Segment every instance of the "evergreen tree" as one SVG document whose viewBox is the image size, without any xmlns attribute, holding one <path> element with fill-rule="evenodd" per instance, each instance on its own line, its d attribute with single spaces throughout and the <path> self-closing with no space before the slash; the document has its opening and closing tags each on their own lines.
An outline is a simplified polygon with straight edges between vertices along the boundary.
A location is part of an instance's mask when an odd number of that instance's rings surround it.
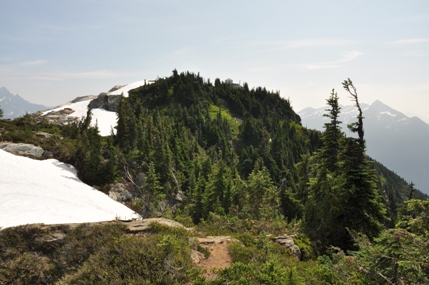
<svg viewBox="0 0 429 285">
<path fill-rule="evenodd" d="M 161 200 L 165 197 L 162 192 L 162 188 L 160 185 L 159 178 L 156 172 L 155 165 L 153 162 L 150 162 L 146 173 L 146 177 L 144 185 L 142 187 L 143 193 L 146 194 L 151 195 L 148 197 L 153 197 L 154 200 Z M 153 198 L 149 198 L 150 201 Z"/>
<path fill-rule="evenodd" d="M 249 217 L 256 219 L 263 217 L 267 219 L 276 217 L 279 213 L 280 203 L 280 196 L 271 178 L 267 168 L 259 163 L 258 162 L 250 175 L 247 182 L 246 195 L 244 203 L 243 212 Z"/>
<path fill-rule="evenodd" d="M 340 112 L 337 93 L 333 90 L 329 97 L 326 101 L 330 108 L 325 110 L 329 113 L 325 116 L 330 117 L 331 121 L 325 124 L 325 131 L 322 136 L 323 147 L 311 159 L 313 164 L 314 172 L 313 176 L 309 181 L 309 196 L 306 204 L 305 219 L 305 228 L 311 239 L 319 241 L 322 249 L 331 244 L 336 245 L 336 233 L 341 230 L 336 223 L 338 218 L 344 210 L 341 199 L 343 199 L 342 182 L 337 172 L 338 168 L 338 154 L 340 150 L 340 139 L 342 135 L 340 128 L 340 122 L 338 119 Z M 302 187 L 305 189 L 303 182 L 301 182 Z M 304 163 L 301 167 L 305 167 Z"/>
<path fill-rule="evenodd" d="M 229 180 L 230 178 L 226 164 L 223 160 L 219 160 L 213 165 L 213 170 L 208 179 L 203 202 L 204 200 L 205 218 L 211 212 L 218 214 L 227 214 L 229 210 L 231 196 L 230 198 L 230 189 L 231 185 Z"/>
<path fill-rule="evenodd" d="M 340 173 L 344 180 L 344 188 L 346 192 L 344 204 L 348 210 L 342 215 L 338 221 L 342 228 L 346 228 L 363 233 L 372 239 L 380 233 L 386 218 L 386 210 L 381 200 L 376 183 L 376 173 L 365 153 L 365 146 L 362 111 L 360 107 L 356 90 L 351 80 L 349 79 L 343 82 L 344 87 L 352 97 L 358 110 L 357 122 L 349 125 L 349 129 L 353 132 L 358 133 L 358 138 L 349 137 L 343 139 L 343 148 L 341 152 L 341 156 Z M 346 230 L 339 234 L 339 239 L 348 239 Z"/>
<path fill-rule="evenodd" d="M 331 95 L 327 100 L 327 104 L 332 108 L 325 110 L 329 112 L 323 116 L 330 118 L 330 122 L 325 123 L 324 127 L 325 129 L 322 138 L 324 144 L 316 158 L 321 159 L 322 169 L 331 172 L 335 172 L 338 168 L 338 154 L 340 150 L 340 140 L 343 135 L 342 135 L 339 118 L 340 111 L 341 109 L 338 103 L 338 95 L 333 88 Z"/>
<path fill-rule="evenodd" d="M 309 197 L 306 206 L 305 221 L 306 229 L 311 238 L 318 240 L 322 249 L 330 245 L 339 246 L 344 249 L 353 248 L 353 241 L 348 230 L 360 232 L 372 238 L 376 237 L 380 232 L 385 218 L 386 210 L 381 202 L 376 183 L 376 174 L 365 153 L 365 145 L 363 127 L 363 118 L 356 91 L 350 79 L 343 83 L 345 88 L 352 96 L 358 109 L 358 122 L 349 125 L 350 131 L 358 133 L 358 138 L 346 138 L 340 133 L 338 117 L 340 112 L 338 104 L 338 97 L 333 90 L 327 102 L 330 107 L 328 117 L 332 120 L 325 125 L 325 131 L 322 136 L 323 146 L 319 152 L 312 157 L 315 174 L 309 181 Z"/>
<path fill-rule="evenodd" d="M 0 107 L 0 118 L 4 117 L 3 116 L 3 111 Z"/>
</svg>

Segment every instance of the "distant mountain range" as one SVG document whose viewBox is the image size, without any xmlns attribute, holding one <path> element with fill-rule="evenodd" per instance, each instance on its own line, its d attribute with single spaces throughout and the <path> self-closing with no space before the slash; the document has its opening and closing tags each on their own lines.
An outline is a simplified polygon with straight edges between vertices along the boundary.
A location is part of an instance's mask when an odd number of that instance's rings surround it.
<svg viewBox="0 0 429 285">
<path fill-rule="evenodd" d="M 10 92 L 4 87 L 0 87 L 0 107 L 3 111 L 3 119 L 13 119 L 24 115 L 27 113 L 33 113 L 42 110 L 48 109 L 48 107 L 41 105 L 31 103 L 18 95 L 14 95 Z"/>
<path fill-rule="evenodd" d="M 429 138 L 429 125 L 417 117 L 409 117 L 377 100 L 371 105 L 365 104 L 361 104 L 364 118 L 364 129 L 368 155 L 380 162 L 404 178 L 409 182 L 413 182 L 416 188 L 429 195 L 429 150 L 428 146 Z M 324 124 L 329 119 L 323 116 L 327 107 L 323 107 L 318 109 L 310 108 L 304 109 L 298 113 L 302 120 L 302 125 L 312 129 L 324 131 Z M 342 121 L 342 129 L 348 137 L 352 135 L 346 125 L 356 121 L 357 109 L 353 104 L 346 106 L 341 106 L 340 120 Z"/>
</svg>

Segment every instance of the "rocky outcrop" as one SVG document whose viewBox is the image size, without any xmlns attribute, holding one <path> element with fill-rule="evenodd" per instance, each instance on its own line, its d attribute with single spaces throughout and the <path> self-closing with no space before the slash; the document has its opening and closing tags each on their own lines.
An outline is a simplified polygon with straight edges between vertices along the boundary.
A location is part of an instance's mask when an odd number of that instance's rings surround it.
<svg viewBox="0 0 429 285">
<path fill-rule="evenodd" d="M 25 156 L 42 159 L 44 151 L 41 147 L 30 144 L 18 143 L 11 143 L 5 142 L 7 143 L 0 143 L 0 149 L 16 155 Z"/>
<path fill-rule="evenodd" d="M 165 225 L 171 227 L 178 227 L 190 230 L 192 230 L 192 229 L 184 227 L 181 223 L 171 220 L 163 218 L 146 218 L 148 219 L 138 220 L 134 220 L 126 222 L 127 221 L 122 221 L 122 222 L 127 228 L 127 232 L 133 234 L 134 234 L 147 230 L 153 223 L 157 223 Z"/>
<path fill-rule="evenodd" d="M 206 236 L 208 237 L 203 237 L 197 238 L 198 243 L 203 246 L 210 247 L 210 245 L 221 244 L 228 244 L 234 242 L 242 243 L 240 241 L 229 236 Z"/>
<path fill-rule="evenodd" d="M 110 185 L 110 189 L 108 193 L 108 196 L 114 200 L 120 202 L 124 202 L 129 200 L 133 198 L 132 192 L 131 194 L 122 183 L 116 183 Z"/>
<path fill-rule="evenodd" d="M 178 227 L 183 228 L 188 230 L 192 230 L 191 228 L 187 228 L 182 224 L 168 219 L 162 218 L 149 218 L 145 219 L 125 221 L 119 220 L 99 222 L 89 223 L 85 224 L 92 225 L 121 224 L 125 226 L 127 234 L 137 234 L 142 232 L 150 228 L 153 223 L 157 223 L 165 225 L 171 227 Z M 65 238 L 69 229 L 74 229 L 80 226 L 81 223 L 75 223 L 70 224 L 54 224 L 50 225 L 42 224 L 32 224 L 31 227 L 37 227 L 47 234 L 45 234 L 39 238 L 45 242 L 53 241 L 58 240 Z"/>
<path fill-rule="evenodd" d="M 35 132 L 36 137 L 38 137 L 44 139 L 48 139 L 54 136 L 55 135 L 44 132 Z"/>
<path fill-rule="evenodd" d="M 293 255 L 299 260 L 301 260 L 302 256 L 302 254 L 300 248 L 294 243 L 293 236 L 284 234 L 286 235 L 284 235 L 275 237 L 271 239 L 272 241 L 288 248 Z"/>
<path fill-rule="evenodd" d="M 0 149 L 16 155 L 39 159 L 44 159 L 53 158 L 53 156 L 52 152 L 44 150 L 39 146 L 36 146 L 32 144 L 17 143 L 5 142 L 1 142 L 0 145 Z"/>
<path fill-rule="evenodd" d="M 57 111 L 52 111 L 44 115 L 41 113 L 36 114 L 36 119 L 37 119 L 41 120 L 42 118 L 47 119 L 49 123 L 54 124 L 67 124 L 71 122 L 76 122 L 80 119 L 79 118 L 72 116 L 68 116 L 75 112 L 73 109 L 69 108 L 65 108 Z"/>
<path fill-rule="evenodd" d="M 91 100 L 88 106 L 90 108 L 101 108 L 110 111 L 116 111 L 118 107 L 121 96 L 122 95 L 113 95 L 101 94 L 96 98 L 92 100 Z"/>
</svg>

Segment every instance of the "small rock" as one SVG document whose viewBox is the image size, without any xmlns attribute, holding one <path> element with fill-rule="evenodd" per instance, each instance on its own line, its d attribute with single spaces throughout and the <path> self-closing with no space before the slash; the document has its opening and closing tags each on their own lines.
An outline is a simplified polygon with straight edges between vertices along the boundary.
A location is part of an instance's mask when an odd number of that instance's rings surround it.
<svg viewBox="0 0 429 285">
<path fill-rule="evenodd" d="M 191 258 L 193 262 L 193 263 L 197 264 L 201 262 L 201 260 L 204 260 L 205 258 L 204 254 L 200 252 L 195 250 L 191 250 Z"/>
<path fill-rule="evenodd" d="M 38 137 L 42 138 L 46 138 L 46 139 L 50 138 L 54 136 L 55 135 L 44 132 L 37 132 L 34 134 Z"/>
<path fill-rule="evenodd" d="M 288 235 L 284 234 L 286 235 L 276 237 L 271 239 L 272 241 L 284 246 L 288 248 L 295 256 L 298 260 L 301 260 L 302 256 L 302 254 L 300 248 L 295 244 L 292 236 Z"/>
<path fill-rule="evenodd" d="M 136 177 L 135 182 L 137 185 L 137 186 L 141 187 L 145 184 L 146 178 L 145 174 L 141 172 L 139 173 L 138 173 Z"/>
</svg>

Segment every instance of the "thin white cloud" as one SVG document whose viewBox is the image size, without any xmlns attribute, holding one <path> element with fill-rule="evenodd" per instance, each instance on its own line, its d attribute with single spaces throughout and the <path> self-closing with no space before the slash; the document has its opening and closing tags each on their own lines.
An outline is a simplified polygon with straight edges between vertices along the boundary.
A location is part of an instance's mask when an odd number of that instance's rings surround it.
<svg viewBox="0 0 429 285">
<path fill-rule="evenodd" d="M 390 44 L 405 45 L 412 45 L 424 43 L 428 43 L 429 42 L 429 38 L 413 38 L 411 39 L 403 39 L 390 42 L 389 42 Z"/>
<path fill-rule="evenodd" d="M 65 73 L 61 75 L 67 79 L 97 79 L 110 78 L 118 76 L 118 74 L 107 70 L 94 70 L 96 71 L 81 72 L 69 73 Z"/>
<path fill-rule="evenodd" d="M 296 69 L 306 69 L 311 70 L 330 69 L 341 68 L 342 64 L 352 61 L 363 54 L 362 52 L 354 50 L 355 51 L 350 51 L 343 53 L 341 57 L 338 60 L 326 62 L 321 62 L 302 64 L 278 64 L 269 66 L 265 66 L 255 67 L 248 69 L 248 71 L 261 73 L 277 71 L 282 70 L 289 68 Z"/>
<path fill-rule="evenodd" d="M 429 52 L 427 51 L 423 51 L 413 50 L 411 51 L 405 52 L 404 55 L 408 57 L 427 57 L 429 56 Z"/>
<path fill-rule="evenodd" d="M 358 56 L 363 55 L 363 53 L 358 51 L 347 51 L 349 52 L 345 52 L 342 57 L 338 62 L 342 63 L 351 61 L 357 58 Z"/>
<path fill-rule="evenodd" d="M 10 57 L 0 57 L 0 62 L 11 62 L 13 59 Z"/>
<path fill-rule="evenodd" d="M 261 46 L 268 46 L 273 47 L 269 49 L 263 51 L 277 51 L 287 49 L 303 48 L 322 47 L 328 47 L 348 45 L 356 43 L 355 41 L 340 39 L 318 38 L 320 39 L 305 39 L 286 41 L 273 41 L 255 42 L 251 44 Z"/>
<path fill-rule="evenodd" d="M 364 54 L 358 51 L 348 51 L 343 54 L 340 59 L 339 59 L 335 61 L 321 63 L 317 63 L 311 64 L 306 65 L 306 69 L 313 70 L 323 69 L 327 69 L 340 68 L 342 63 L 344 63 L 349 62 L 354 60 L 358 57 Z"/>
<path fill-rule="evenodd" d="M 340 68 L 341 66 L 337 64 L 321 63 L 319 64 L 311 64 L 306 66 L 306 69 L 312 70 L 325 69 L 329 69 Z"/>
<path fill-rule="evenodd" d="M 101 79 L 118 77 L 120 74 L 113 72 L 105 70 L 94 70 L 96 71 L 76 72 L 65 72 L 59 71 L 41 72 L 36 75 L 34 73 L 26 72 L 18 72 L 14 75 L 25 77 L 30 79 L 48 81 L 60 81 L 72 79 Z M 0 72 L 1 75 L 1 69 Z"/>
<path fill-rule="evenodd" d="M 49 61 L 47 60 L 36 60 L 32 61 L 23 62 L 20 64 L 26 66 L 30 66 L 43 65 L 49 63 Z"/>
<path fill-rule="evenodd" d="M 407 22 L 418 23 L 422 23 L 429 22 L 429 14 L 424 14 L 420 15 L 413 15 L 413 16 L 400 19 L 400 21 Z"/>
<path fill-rule="evenodd" d="M 63 79 L 58 77 L 46 76 L 29 76 L 30 79 L 46 81 L 62 81 Z"/>
<path fill-rule="evenodd" d="M 176 50 L 171 53 L 172 54 L 167 55 L 167 57 L 175 57 L 184 55 L 189 53 L 195 50 L 194 48 L 190 47 L 183 47 L 181 48 Z"/>
</svg>

